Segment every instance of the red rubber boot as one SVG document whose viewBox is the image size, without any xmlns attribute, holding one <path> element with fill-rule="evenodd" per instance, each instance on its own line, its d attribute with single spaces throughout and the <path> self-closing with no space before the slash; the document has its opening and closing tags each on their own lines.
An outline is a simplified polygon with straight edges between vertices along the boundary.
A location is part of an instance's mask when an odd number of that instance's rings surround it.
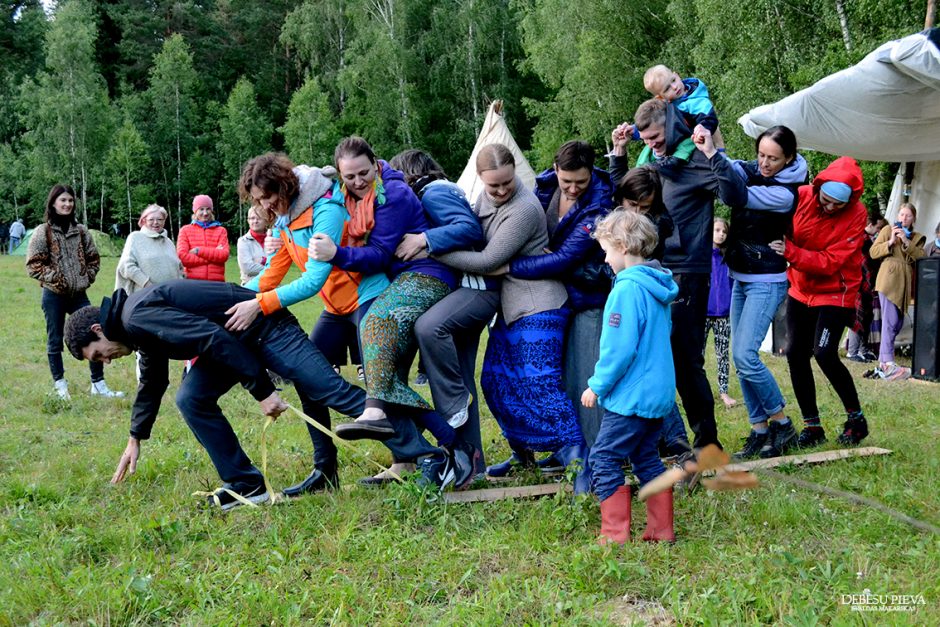
<svg viewBox="0 0 940 627">
<path fill-rule="evenodd" d="M 673 489 L 652 496 L 646 501 L 647 507 L 647 525 L 642 537 L 643 541 L 664 542 L 675 542 L 673 504 Z"/>
<path fill-rule="evenodd" d="M 624 485 L 619 487 L 615 493 L 600 503 L 601 517 L 601 529 L 597 541 L 602 546 L 612 542 L 623 545 L 630 540 L 631 501 L 631 492 L 629 486 Z"/>
</svg>

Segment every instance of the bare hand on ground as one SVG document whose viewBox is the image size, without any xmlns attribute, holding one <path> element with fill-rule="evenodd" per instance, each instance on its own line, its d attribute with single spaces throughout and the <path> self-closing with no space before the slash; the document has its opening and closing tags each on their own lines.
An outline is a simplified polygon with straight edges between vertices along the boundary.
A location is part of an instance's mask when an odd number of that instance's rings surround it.
<svg viewBox="0 0 940 627">
<path fill-rule="evenodd" d="M 130 475 L 135 473 L 140 452 L 140 444 L 138 439 L 131 436 L 114 473 L 111 479 L 111 484 L 117 484 L 121 482 Z"/>
</svg>

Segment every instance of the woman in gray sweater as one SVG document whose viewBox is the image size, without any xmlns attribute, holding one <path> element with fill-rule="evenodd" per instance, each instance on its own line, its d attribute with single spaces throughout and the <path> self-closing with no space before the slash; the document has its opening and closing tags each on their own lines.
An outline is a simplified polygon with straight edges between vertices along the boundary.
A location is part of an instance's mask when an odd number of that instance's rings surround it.
<svg viewBox="0 0 940 627">
<path fill-rule="evenodd" d="M 487 299 L 486 293 L 499 289 L 498 319 L 490 332 L 481 379 L 483 393 L 513 452 L 511 460 L 486 468 L 490 476 L 503 476 L 519 464 L 534 465 L 533 451 L 553 451 L 566 465 L 576 459 L 586 459 L 585 445 L 574 406 L 566 395 L 562 379 L 563 340 L 569 313 L 565 306 L 567 295 L 564 285 L 554 280 L 527 280 L 506 274 L 509 261 L 515 257 L 543 254 L 548 242 L 545 214 L 536 196 L 521 183 L 515 174 L 515 161 L 510 150 L 499 143 L 482 148 L 475 161 L 484 189 L 473 209 L 483 226 L 486 244 L 481 251 L 456 251 L 438 257 L 447 264 L 471 275 L 483 275 L 479 299 Z M 588 491 L 590 484 L 589 472 L 580 472 L 575 487 L 577 491 Z M 474 283 L 467 277 L 462 285 Z"/>
</svg>

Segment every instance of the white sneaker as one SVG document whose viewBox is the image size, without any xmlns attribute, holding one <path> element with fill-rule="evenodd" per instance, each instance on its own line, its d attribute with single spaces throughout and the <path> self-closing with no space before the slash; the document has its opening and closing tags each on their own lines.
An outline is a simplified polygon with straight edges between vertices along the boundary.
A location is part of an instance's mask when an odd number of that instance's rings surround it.
<svg viewBox="0 0 940 627">
<path fill-rule="evenodd" d="M 469 393 L 466 405 L 456 413 L 451 416 L 447 421 L 450 426 L 455 429 L 462 427 L 467 421 L 469 417 L 469 407 L 473 401 L 473 396 Z"/>
<path fill-rule="evenodd" d="M 54 382 L 54 388 L 57 395 L 63 400 L 71 400 L 71 398 L 68 389 L 68 382 L 64 379 L 59 379 Z"/>
<path fill-rule="evenodd" d="M 93 396 L 98 395 L 110 398 L 122 398 L 125 396 L 124 392 L 110 390 L 105 381 L 101 380 L 102 381 L 92 382 L 91 387 L 91 395 Z"/>
</svg>

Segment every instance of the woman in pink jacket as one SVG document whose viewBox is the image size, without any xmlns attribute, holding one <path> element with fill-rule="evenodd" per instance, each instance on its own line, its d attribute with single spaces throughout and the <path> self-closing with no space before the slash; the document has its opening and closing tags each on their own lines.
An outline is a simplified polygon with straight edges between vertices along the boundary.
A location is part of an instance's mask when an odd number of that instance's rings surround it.
<svg viewBox="0 0 940 627">
<path fill-rule="evenodd" d="M 193 218 L 191 224 L 182 227 L 179 233 L 177 244 L 178 255 L 184 267 L 186 278 L 204 280 L 225 281 L 225 265 L 230 253 L 227 231 L 214 217 L 212 199 L 207 195 L 196 195 L 193 200 Z"/>
</svg>

